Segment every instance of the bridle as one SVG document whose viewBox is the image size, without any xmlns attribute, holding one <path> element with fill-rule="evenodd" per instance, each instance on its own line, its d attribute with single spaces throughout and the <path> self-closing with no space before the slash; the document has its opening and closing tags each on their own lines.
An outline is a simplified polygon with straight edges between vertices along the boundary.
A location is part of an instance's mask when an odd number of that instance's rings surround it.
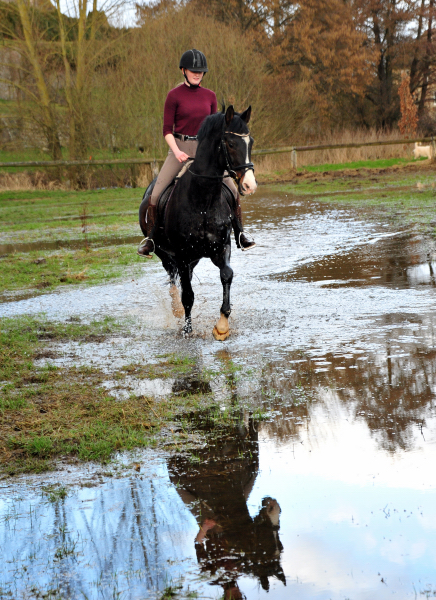
<svg viewBox="0 0 436 600">
<path fill-rule="evenodd" d="M 218 151 L 223 150 L 228 175 L 234 179 L 238 185 L 238 189 L 240 189 L 240 182 L 248 170 L 252 170 L 254 174 L 254 164 L 251 162 L 235 166 L 232 163 L 225 141 L 225 135 L 228 134 L 234 135 L 245 138 L 245 137 L 249 138 L 251 133 L 241 134 L 229 131 L 223 131 Z M 222 179 L 228 176 L 225 174 L 221 176 L 209 176 L 196 173 L 189 169 L 189 171 L 192 175 L 209 179 Z M 242 175 L 238 177 L 236 171 L 243 170 Z"/>
<path fill-rule="evenodd" d="M 248 170 L 252 170 L 254 174 L 254 164 L 251 162 L 235 166 L 231 164 L 231 160 L 225 140 L 224 136 L 227 134 L 235 135 L 244 138 L 250 138 L 250 133 L 245 134 L 241 134 L 229 131 L 224 131 L 222 137 L 220 145 L 223 149 L 226 163 L 226 168 L 230 176 L 237 182 L 239 186 L 241 180 L 245 175 Z M 243 171 L 242 175 L 238 178 L 236 171 L 241 170 Z"/>
</svg>

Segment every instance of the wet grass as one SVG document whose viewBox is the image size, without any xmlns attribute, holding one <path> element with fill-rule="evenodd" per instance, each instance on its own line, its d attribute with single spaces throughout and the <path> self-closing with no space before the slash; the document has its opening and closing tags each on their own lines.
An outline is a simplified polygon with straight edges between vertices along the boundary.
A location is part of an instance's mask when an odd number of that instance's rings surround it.
<svg viewBox="0 0 436 600">
<path fill-rule="evenodd" d="M 84 323 L 76 319 L 66 323 L 53 322 L 44 317 L 21 317 L 1 320 L 0 343 L 0 471 L 10 475 L 25 472 L 40 472 L 52 468 L 57 459 L 107 462 L 116 451 L 156 446 L 156 434 L 186 411 L 196 412 L 211 404 L 211 395 L 206 393 L 183 393 L 157 402 L 145 396 L 131 396 L 122 402 L 109 395 L 102 384 L 109 376 L 96 368 L 71 366 L 61 369 L 50 362 L 39 368 L 35 363 L 36 359 L 47 354 L 47 342 L 55 341 L 79 340 L 85 342 L 105 340 L 109 335 L 123 331 L 123 326 L 110 318 Z M 153 376 L 167 377 L 192 373 L 195 363 L 192 359 L 175 354 L 164 355 L 159 365 L 153 365 Z M 134 372 L 136 377 L 149 377 L 150 373 L 140 365 L 132 365 L 114 373 L 111 377 L 120 379 Z M 172 443 L 176 446 L 188 437 L 186 430 L 173 436 Z M 48 490 L 50 498 L 59 497 L 60 489 Z"/>
<path fill-rule="evenodd" d="M 136 243 L 119 245 L 121 237 L 137 235 L 138 244 L 142 236 L 138 223 L 137 211 L 143 194 L 143 189 L 111 189 L 109 190 L 0 192 L 0 219 L 2 223 L 0 243 L 4 248 L 0 261 L 3 276 L 0 283 L 0 293 L 36 290 L 51 291 L 57 287 L 81 284 L 93 285 L 126 275 L 126 269 L 133 278 L 148 264 L 136 254 Z M 53 242 L 61 249 L 53 251 Z M 40 248 L 34 249 L 39 242 Z"/>
<path fill-rule="evenodd" d="M 2 274 L 0 281 L 0 294 L 9 294 L 31 290 L 40 291 L 51 291 L 60 286 L 75 286 L 79 284 L 100 284 L 126 275 L 126 268 L 133 279 L 140 275 L 144 268 L 144 260 L 136 254 L 136 249 L 129 245 L 92 249 L 64 250 L 53 253 L 40 251 L 10 254 L 0 259 Z"/>
<path fill-rule="evenodd" d="M 436 178 L 432 169 L 409 171 L 399 169 L 397 172 L 387 171 L 379 171 L 366 174 L 362 172 L 347 176 L 344 171 L 339 178 L 320 176 L 320 180 L 314 179 L 278 186 L 281 191 L 295 195 L 310 197 L 317 202 L 331 203 L 354 208 L 367 213 L 370 218 L 390 222 L 396 226 L 411 226 L 420 231 L 431 235 L 435 235 L 436 213 L 434 208 L 436 199 Z"/>
<path fill-rule="evenodd" d="M 68 494 L 68 491 L 66 487 L 59 485 L 49 485 L 51 486 L 46 486 L 42 488 L 43 494 L 47 501 L 51 503 L 56 503 L 66 498 Z"/>
<path fill-rule="evenodd" d="M 2 235 L 15 231 L 31 231 L 36 230 L 34 238 L 41 238 L 42 230 L 74 228 L 79 233 L 81 226 L 81 215 L 85 203 L 88 208 L 87 218 L 90 227 L 95 226 L 107 228 L 109 232 L 116 231 L 122 225 L 135 225 L 137 221 L 137 212 L 143 191 L 142 189 L 117 188 L 106 190 L 61 191 L 15 191 L 0 192 L 0 214 L 2 221 Z"/>
<path fill-rule="evenodd" d="M 366 160 L 357 161 L 345 163 L 328 163 L 320 165 L 308 165 L 303 168 L 298 170 L 302 171 L 315 172 L 334 171 L 350 169 L 370 168 L 373 169 L 383 169 L 388 167 L 422 161 L 428 159 L 421 157 L 416 160 L 407 158 L 392 158 L 388 159 Z"/>
</svg>

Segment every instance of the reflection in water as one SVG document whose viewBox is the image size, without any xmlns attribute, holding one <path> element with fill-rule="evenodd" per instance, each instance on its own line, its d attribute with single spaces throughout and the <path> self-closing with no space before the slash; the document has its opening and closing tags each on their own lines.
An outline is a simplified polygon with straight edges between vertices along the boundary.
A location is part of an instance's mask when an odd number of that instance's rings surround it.
<svg viewBox="0 0 436 600">
<path fill-rule="evenodd" d="M 179 581 L 187 564 L 195 559 L 189 548 L 189 542 L 194 530 L 177 494 L 169 484 L 164 462 L 152 458 L 142 464 L 147 477 L 145 481 L 139 473 L 125 478 L 104 481 L 97 476 L 77 489 L 72 489 L 65 500 L 51 504 L 41 490 L 45 483 L 56 483 L 61 477 L 68 482 L 68 474 L 58 475 L 51 480 L 47 474 L 32 491 L 18 483 L 13 486 L 3 482 L 0 503 L 0 544 L 2 551 L 0 566 L 0 598 L 127 598 L 132 599 L 158 597 L 171 580 Z"/>
<path fill-rule="evenodd" d="M 201 571 L 211 574 L 213 585 L 222 585 L 226 598 L 242 598 L 238 585 L 238 578 L 242 575 L 253 575 L 265 590 L 270 589 L 269 578 L 274 577 L 287 584 L 280 562 L 282 547 L 278 534 L 279 526 L 280 506 L 276 500 L 268 497 L 263 498 L 261 509 L 255 517 L 251 517 L 247 505 L 247 500 L 252 489 L 258 472 L 258 434 L 256 424 L 250 418 L 247 431 L 244 427 L 235 428 L 226 440 L 199 452 L 193 466 L 192 457 L 180 456 L 173 457 L 169 462 L 170 479 L 176 485 L 179 495 L 195 517 L 199 527 L 195 540 L 195 548 Z"/>
<path fill-rule="evenodd" d="M 370 354 L 336 354 L 328 353 L 322 358 L 309 358 L 302 360 L 300 355 L 291 354 L 282 362 L 267 366 L 264 370 L 261 384 L 264 389 L 273 390 L 275 399 L 267 405 L 271 411 L 277 411 L 277 415 L 273 422 L 264 426 L 270 434 L 284 440 L 297 435 L 299 428 L 310 421 L 313 406 L 319 402 L 329 403 L 330 398 L 325 397 L 325 390 L 333 391 L 351 418 L 364 422 L 382 449 L 392 453 L 398 450 L 413 450 L 417 431 L 425 436 L 427 420 L 436 416 L 436 349 L 427 349 L 404 343 L 401 346 L 387 338 L 384 353 Z M 277 377 L 283 370 L 288 369 L 290 364 L 293 372 L 286 378 Z M 390 325 L 391 317 L 384 317 L 383 322 Z"/>
<path fill-rule="evenodd" d="M 436 264 L 421 238 L 416 238 L 410 234 L 405 233 L 394 237 L 379 238 L 376 244 L 366 243 L 359 244 L 354 248 L 345 252 L 336 252 L 330 255 L 326 255 L 316 261 L 311 259 L 285 273 L 281 273 L 272 277 L 280 281 L 288 281 L 303 280 L 318 283 L 328 287 L 393 286 L 397 288 L 407 288 L 419 285 L 435 285 Z"/>
</svg>

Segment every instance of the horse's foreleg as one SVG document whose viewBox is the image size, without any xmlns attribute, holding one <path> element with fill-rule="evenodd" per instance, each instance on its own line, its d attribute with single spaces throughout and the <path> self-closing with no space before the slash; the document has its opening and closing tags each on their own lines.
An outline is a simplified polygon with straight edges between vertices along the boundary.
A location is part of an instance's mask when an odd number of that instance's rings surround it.
<svg viewBox="0 0 436 600">
<path fill-rule="evenodd" d="M 183 267 L 179 267 L 179 271 L 181 287 L 182 291 L 181 299 L 185 312 L 185 324 L 182 331 L 186 334 L 190 334 L 192 331 L 192 325 L 191 314 L 192 308 L 194 301 L 194 294 L 191 283 L 192 271 L 189 265 L 184 265 Z"/>
<path fill-rule="evenodd" d="M 222 260 L 213 261 L 220 269 L 220 275 L 223 288 L 223 301 L 220 312 L 221 312 L 220 317 L 215 326 L 213 332 L 215 339 L 222 341 L 228 338 L 230 334 L 228 319 L 231 311 L 230 304 L 230 290 L 233 277 L 233 271 L 230 266 L 229 262 L 230 258 L 230 252 L 226 252 Z"/>
</svg>

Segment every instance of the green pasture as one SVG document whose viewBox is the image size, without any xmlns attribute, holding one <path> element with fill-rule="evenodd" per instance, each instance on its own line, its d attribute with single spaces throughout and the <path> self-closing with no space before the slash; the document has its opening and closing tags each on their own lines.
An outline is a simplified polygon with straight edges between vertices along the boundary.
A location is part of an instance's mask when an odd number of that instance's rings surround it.
<svg viewBox="0 0 436 600">
<path fill-rule="evenodd" d="M 0 218 L 2 225 L 0 236 L 0 262 L 2 273 L 0 281 L 0 298 L 32 293 L 38 294 L 53 290 L 60 286 L 100 284 L 115 278 L 138 277 L 152 262 L 136 255 L 136 247 L 142 237 L 139 227 L 137 213 L 144 189 L 115 188 L 109 189 L 74 191 L 22 191 L 0 192 Z M 359 170 L 313 174 L 309 177 L 294 178 L 292 183 L 276 187 L 286 193 L 316 201 L 346 205 L 365 211 L 369 217 L 415 227 L 424 232 L 433 234 L 436 215 L 436 174 L 427 167 L 421 170 L 418 162 L 416 170 L 400 167 L 396 170 Z"/>
<path fill-rule="evenodd" d="M 38 240 L 54 236 L 50 230 L 62 230 L 62 236 L 76 238 L 82 232 L 84 219 L 87 223 L 87 235 L 111 234 L 132 231 L 133 224 L 137 224 L 138 209 L 144 189 L 117 188 L 108 190 L 58 191 L 0 192 L 0 218 L 2 222 L 2 229 L 0 240 L 10 233 L 18 231 L 35 231 L 32 236 L 36 235 Z"/>
<path fill-rule="evenodd" d="M 94 365 L 78 366 L 71 362 L 61 367 L 53 362 L 63 354 L 62 345 L 74 341 L 80 344 L 93 343 L 110 344 L 114 335 L 128 339 L 132 336 L 132 323 L 128 319 L 118 321 L 108 316 L 100 320 L 82 320 L 78 317 L 72 317 L 66 322 L 51 321 L 44 315 L 2 318 L 0 332 L 0 434 L 2 441 L 0 448 L 0 477 L 27 472 L 37 473 L 56 468 L 56 460 L 108 462 L 116 451 L 155 446 L 162 443 L 167 451 L 171 449 L 189 451 L 202 443 L 206 430 L 209 437 L 217 439 L 221 435 L 227 435 L 231 427 L 240 422 L 243 408 L 237 402 L 224 411 L 205 384 L 203 391 L 187 389 L 158 400 L 142 395 L 131 394 L 121 402 L 107 392 L 104 383 L 110 381 L 122 388 L 130 378 L 141 379 L 195 377 L 195 381 L 207 384 L 212 378 L 224 375 L 234 382 L 235 372 L 241 369 L 231 361 L 224 361 L 219 371 L 201 369 L 193 356 L 170 353 L 155 356 L 152 365 L 141 361 L 113 369 L 110 373 Z M 250 407 L 250 412 L 255 420 L 265 420 L 267 412 L 260 407 Z"/>
<path fill-rule="evenodd" d="M 138 208 L 144 190 L 118 189 L 74 192 L 70 191 L 0 192 L 0 218 L 2 225 L 0 236 L 0 262 L 2 273 L 0 281 L 0 295 L 34 291 L 39 293 L 52 290 L 59 286 L 83 284 L 97 284 L 122 276 L 138 276 L 150 261 L 140 258 L 136 253 L 136 246 L 143 237 L 138 224 Z M 135 241 L 122 242 L 127 237 Z M 51 248 L 56 242 L 56 249 Z"/>
<path fill-rule="evenodd" d="M 362 173 L 347 177 L 345 173 L 341 177 L 335 178 L 328 177 L 276 186 L 282 191 L 320 202 L 352 207 L 357 209 L 369 218 L 391 223 L 397 226 L 410 226 L 423 233 L 431 235 L 435 235 L 436 213 L 436 171 L 428 169 L 423 171 L 394 171 Z"/>
<path fill-rule="evenodd" d="M 330 163 L 319 165 L 309 165 L 297 170 L 299 171 L 319 172 L 330 171 L 334 171 L 365 168 L 370 169 L 382 169 L 398 165 L 400 165 L 427 160 L 426 158 L 421 157 L 417 159 L 403 158 L 377 159 L 378 160 L 366 160 L 344 163 Z"/>
<path fill-rule="evenodd" d="M 132 396 L 122 402 L 109 395 L 102 385 L 109 375 L 92 366 L 80 367 L 70 364 L 65 368 L 59 368 L 51 360 L 42 366 L 36 362 L 42 358 L 59 356 L 53 350 L 47 351 L 47 345 L 53 342 L 103 343 L 114 335 L 129 337 L 130 323 L 119 323 L 109 316 L 99 321 L 83 322 L 75 318 L 66 323 L 53 322 L 42 315 L 35 317 L 18 317 L 1 320 L 0 339 L 0 432 L 2 442 L 0 449 L 0 475 L 27 472 L 40 472 L 54 467 L 54 462 L 58 457 L 106 462 L 116 450 L 155 446 L 160 429 L 187 412 L 216 407 L 211 394 L 183 394 L 157 402 L 145 396 Z M 190 374 L 196 364 L 192 358 L 169 354 L 158 357 L 154 365 L 131 364 L 112 372 L 109 378 L 119 383 L 133 374 L 145 378 L 176 376 Z M 176 449 L 180 441 L 186 446 L 187 425 L 178 428 L 180 433 L 172 433 L 171 442 Z M 168 435 L 165 440 L 168 446 Z"/>
</svg>

